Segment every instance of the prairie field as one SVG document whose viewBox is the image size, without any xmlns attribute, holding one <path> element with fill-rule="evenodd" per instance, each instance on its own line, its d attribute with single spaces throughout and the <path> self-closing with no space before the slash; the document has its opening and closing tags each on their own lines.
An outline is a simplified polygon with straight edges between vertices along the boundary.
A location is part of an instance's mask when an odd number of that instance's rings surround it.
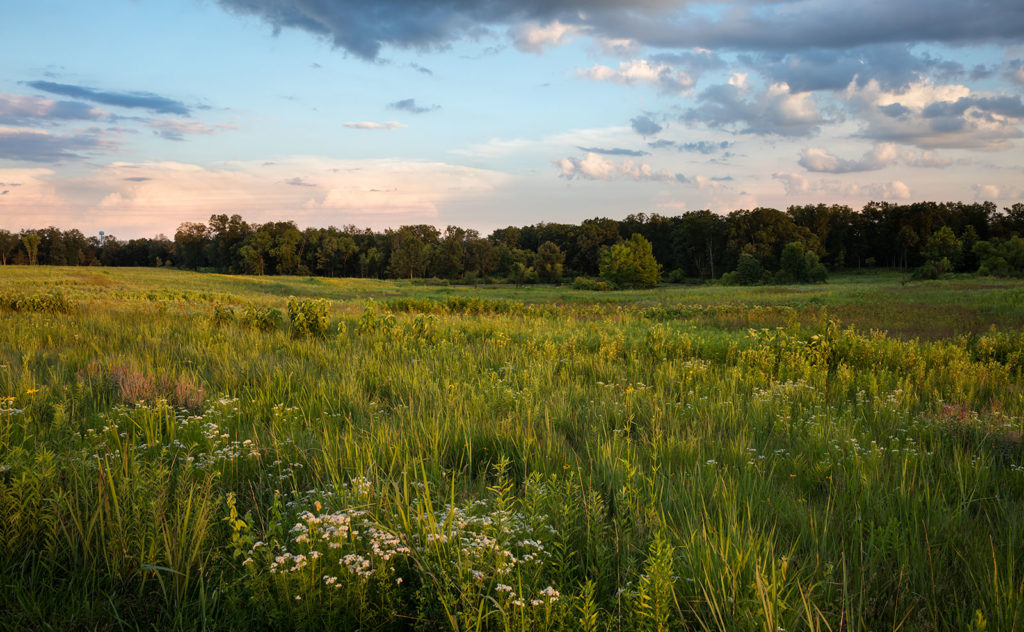
<svg viewBox="0 0 1024 632">
<path fill-rule="evenodd" d="M 595 292 L 552 286 L 450 286 L 358 279 L 229 276 L 168 270 L 0 266 L 0 628 L 7 630 L 650 630 L 751 631 L 1024 630 L 1024 282 L 969 277 L 905 284 L 892 273 L 835 276 L 828 285 L 771 287 L 667 286 L 645 291 Z"/>
</svg>

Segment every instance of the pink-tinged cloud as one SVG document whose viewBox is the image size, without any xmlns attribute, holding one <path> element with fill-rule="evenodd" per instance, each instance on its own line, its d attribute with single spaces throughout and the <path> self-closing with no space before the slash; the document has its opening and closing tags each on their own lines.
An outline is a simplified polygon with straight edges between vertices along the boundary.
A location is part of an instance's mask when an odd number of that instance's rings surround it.
<svg viewBox="0 0 1024 632">
<path fill-rule="evenodd" d="M 277 160 L 272 163 L 256 162 L 232 163 L 209 167 L 173 162 L 113 163 L 73 182 L 65 182 L 61 191 L 47 184 L 48 170 L 0 170 L 0 181 L 29 182 L 34 186 L 0 198 L 0 208 L 13 208 L 18 199 L 27 200 L 31 191 L 33 203 L 54 226 L 79 228 L 87 232 L 101 230 L 120 236 L 171 234 L 182 221 L 206 221 L 213 213 L 238 213 L 250 221 L 295 220 L 304 227 L 350 224 L 380 228 L 408 223 L 431 223 L 448 205 L 492 191 L 509 181 L 505 174 L 443 163 L 388 160 L 345 161 L 303 157 Z M 40 222 L 23 214 L 21 221 Z"/>
<path fill-rule="evenodd" d="M 227 130 L 238 129 L 234 126 L 225 124 L 210 126 L 195 120 L 181 119 L 154 119 L 147 123 L 158 135 L 169 140 L 184 140 L 185 136 L 196 135 L 212 135 Z"/>
<path fill-rule="evenodd" d="M 392 130 L 406 127 L 406 125 L 395 121 L 376 122 L 368 121 L 358 121 L 356 122 L 346 122 L 344 126 L 352 129 L 373 130 Z"/>
</svg>

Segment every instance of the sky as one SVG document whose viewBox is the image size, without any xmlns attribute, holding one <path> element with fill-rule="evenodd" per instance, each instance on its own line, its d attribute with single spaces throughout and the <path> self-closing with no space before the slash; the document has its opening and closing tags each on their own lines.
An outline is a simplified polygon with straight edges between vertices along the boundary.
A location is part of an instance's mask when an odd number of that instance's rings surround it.
<svg viewBox="0 0 1024 632">
<path fill-rule="evenodd" d="M 377 230 L 407 224 L 457 225 L 487 234 L 497 227 L 654 213 L 673 215 L 706 208 L 721 213 L 760 206 L 784 209 L 791 204 L 989 200 L 1002 207 L 1024 200 L 1024 7 L 1020 0 L 631 0 L 100 0 L 37 0 L 6 5 L 0 35 L 0 228 L 15 230 L 53 226 L 127 238 L 172 235 L 179 224 L 235 212 L 250 222 L 293 220 L 301 227 L 355 226 Z"/>
</svg>

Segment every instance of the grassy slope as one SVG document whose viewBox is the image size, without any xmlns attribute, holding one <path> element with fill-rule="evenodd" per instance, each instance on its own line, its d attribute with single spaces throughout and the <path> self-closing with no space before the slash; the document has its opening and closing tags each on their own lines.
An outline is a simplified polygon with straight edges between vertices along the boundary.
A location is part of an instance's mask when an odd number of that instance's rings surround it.
<svg viewBox="0 0 1024 632">
<path fill-rule="evenodd" d="M 964 629 L 973 624 L 1003 631 L 1024 625 L 1024 478 L 1021 442 L 1024 284 L 968 279 L 902 285 L 895 275 L 839 277 L 826 286 L 757 288 L 689 287 L 604 294 L 549 287 L 437 287 L 368 280 L 233 277 L 168 271 L 0 267 L 0 294 L 61 291 L 80 306 L 72 314 L 0 313 L 0 397 L 11 397 L 0 412 L 0 586 L 11 598 L 0 604 L 0 627 L 319 627 L 580 629 L 593 622 L 597 629 Z M 331 333 L 324 339 L 293 339 L 286 325 L 268 333 L 212 321 L 214 305 L 283 307 L 291 295 L 331 299 Z M 321 535 L 324 525 L 301 517 L 304 510 L 360 525 L 361 534 L 318 548 L 289 531 L 297 523 Z M 307 555 L 294 572 L 270 572 L 283 552 Z M 371 565 L 365 576 L 340 562 L 357 554 Z M 240 515 L 228 524 L 231 497 Z M 519 561 L 506 568 L 504 550 Z"/>
</svg>

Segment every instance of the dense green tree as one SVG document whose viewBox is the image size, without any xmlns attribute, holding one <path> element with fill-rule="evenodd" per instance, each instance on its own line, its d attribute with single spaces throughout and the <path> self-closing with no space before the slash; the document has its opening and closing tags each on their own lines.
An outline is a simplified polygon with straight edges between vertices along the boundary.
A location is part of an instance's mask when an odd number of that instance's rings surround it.
<svg viewBox="0 0 1024 632">
<path fill-rule="evenodd" d="M 253 228 L 238 215 L 215 214 L 210 217 L 208 225 L 208 237 L 210 241 L 210 251 L 209 260 L 213 267 L 222 272 L 241 272 L 244 267 L 244 263 L 238 252 L 253 232 Z"/>
<path fill-rule="evenodd" d="M 550 241 L 545 241 L 538 249 L 537 254 L 534 260 L 534 266 L 540 279 L 546 282 L 554 282 L 559 280 L 562 275 L 565 256 L 559 247 L 554 243 Z"/>
<path fill-rule="evenodd" d="M 20 244 L 20 239 L 18 235 L 5 230 L 0 229 L 0 264 L 4 265 L 8 265 L 8 259 Z"/>
<path fill-rule="evenodd" d="M 739 258 L 736 270 L 733 274 L 736 283 L 743 285 L 754 285 L 759 283 L 763 280 L 764 272 L 763 268 L 757 257 L 749 253 L 742 253 Z"/>
<path fill-rule="evenodd" d="M 599 255 L 600 277 L 617 286 L 647 288 L 657 286 L 660 281 L 660 266 L 653 256 L 651 244 L 641 234 L 634 234 L 626 241 L 604 248 Z"/>
<path fill-rule="evenodd" d="M 206 225 L 199 222 L 184 222 L 178 228 L 174 237 L 176 259 L 181 267 L 197 270 L 207 265 L 206 255 L 209 235 Z"/>
<path fill-rule="evenodd" d="M 455 226 L 449 225 L 442 236 L 436 249 L 435 266 L 436 275 L 445 278 L 452 279 L 461 278 L 466 268 L 467 250 L 466 243 L 467 239 L 478 237 L 475 231 L 469 231 Z"/>
<path fill-rule="evenodd" d="M 29 265 L 38 265 L 38 251 L 41 240 L 40 235 L 34 232 L 28 232 L 21 236 L 21 240 L 26 252 Z"/>
<path fill-rule="evenodd" d="M 392 247 L 390 259 L 390 271 L 393 276 L 411 278 L 425 276 L 430 262 L 431 244 L 427 241 L 432 235 L 432 241 L 436 242 L 438 231 L 432 227 L 416 226 L 403 226 L 392 232 Z M 433 233 L 426 229 L 432 229 Z"/>
<path fill-rule="evenodd" d="M 961 252 L 961 244 L 952 230 L 947 226 L 943 226 L 929 237 L 925 246 L 924 253 L 928 261 L 934 265 L 940 274 L 950 271 L 959 259 Z"/>
</svg>

